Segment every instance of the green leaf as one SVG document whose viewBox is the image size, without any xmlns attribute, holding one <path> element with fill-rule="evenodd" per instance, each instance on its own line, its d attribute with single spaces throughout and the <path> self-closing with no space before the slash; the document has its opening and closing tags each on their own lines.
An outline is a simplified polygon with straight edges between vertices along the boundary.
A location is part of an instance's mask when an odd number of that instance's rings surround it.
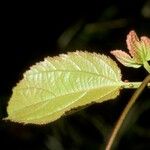
<svg viewBox="0 0 150 150">
<path fill-rule="evenodd" d="M 8 115 L 7 119 L 17 122 L 37 124 L 43 124 L 48 123 L 54 121 L 72 109 L 89 104 L 93 102 L 97 102 L 99 103 L 110 99 L 114 99 L 119 93 L 119 91 L 123 83 L 121 80 L 121 75 L 120 70 L 114 61 L 107 57 L 106 56 L 94 53 L 82 52 L 79 51 L 75 52 L 61 55 L 58 57 L 47 57 L 44 61 L 37 64 L 31 67 L 30 70 L 25 73 L 23 78 L 17 85 L 13 90 L 13 94 L 9 102 L 7 110 L 8 111 Z"/>
</svg>

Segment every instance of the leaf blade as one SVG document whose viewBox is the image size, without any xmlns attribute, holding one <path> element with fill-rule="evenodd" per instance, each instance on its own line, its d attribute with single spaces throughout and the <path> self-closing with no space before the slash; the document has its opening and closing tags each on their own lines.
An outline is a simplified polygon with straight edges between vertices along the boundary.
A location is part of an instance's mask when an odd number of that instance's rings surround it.
<svg viewBox="0 0 150 150">
<path fill-rule="evenodd" d="M 109 58 L 105 56 L 94 53 L 83 52 L 77 51 L 78 52 L 68 53 L 68 55 L 61 55 L 58 57 L 51 58 L 50 56 L 43 61 L 35 65 L 28 71 L 24 75 L 24 77 L 13 90 L 13 94 L 11 98 L 7 109 L 8 113 L 8 119 L 19 122 L 41 124 L 51 122 L 61 117 L 65 112 L 69 111 L 74 108 L 94 102 L 101 102 L 106 100 L 115 98 L 119 94 L 119 90 L 122 84 L 121 77 L 120 69 L 117 67 L 116 63 Z"/>
</svg>

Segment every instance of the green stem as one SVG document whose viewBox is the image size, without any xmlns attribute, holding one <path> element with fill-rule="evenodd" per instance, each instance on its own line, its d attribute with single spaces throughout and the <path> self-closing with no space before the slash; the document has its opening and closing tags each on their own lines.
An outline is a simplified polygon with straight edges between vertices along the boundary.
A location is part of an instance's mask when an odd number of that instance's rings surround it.
<svg viewBox="0 0 150 150">
<path fill-rule="evenodd" d="M 148 62 L 146 60 L 143 64 L 144 68 L 150 73 L 150 66 Z"/>
<path fill-rule="evenodd" d="M 122 87 L 122 88 L 127 89 L 136 89 L 140 86 L 142 82 L 123 82 Z M 150 83 L 149 84 L 148 82 L 147 87 L 150 88 Z"/>
<path fill-rule="evenodd" d="M 111 150 L 112 146 L 117 135 L 119 130 L 120 130 L 121 127 L 123 122 L 129 111 L 133 105 L 144 89 L 150 81 L 150 73 L 143 81 L 142 83 L 134 93 L 126 106 L 117 122 L 111 135 L 107 145 L 106 144 L 106 149 L 104 150 Z"/>
</svg>

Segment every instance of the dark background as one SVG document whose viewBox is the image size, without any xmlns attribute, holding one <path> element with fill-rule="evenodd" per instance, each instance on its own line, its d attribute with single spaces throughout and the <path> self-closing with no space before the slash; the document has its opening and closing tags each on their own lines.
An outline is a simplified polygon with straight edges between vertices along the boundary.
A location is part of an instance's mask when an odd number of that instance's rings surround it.
<svg viewBox="0 0 150 150">
<path fill-rule="evenodd" d="M 44 57 L 57 55 L 61 53 L 67 53 L 68 51 L 85 50 L 92 52 L 96 52 L 110 55 L 110 51 L 114 49 L 122 49 L 126 50 L 126 36 L 130 30 L 135 30 L 139 36 L 144 35 L 150 37 L 150 0 L 107 0 L 103 1 L 99 0 L 85 1 L 78 0 L 64 1 L 55 0 L 47 3 L 42 2 L 29 3 L 25 2 L 19 3 L 7 3 L 2 5 L 1 22 L 1 38 L 0 61 L 0 118 L 7 117 L 6 108 L 9 99 L 12 93 L 12 89 L 21 78 L 22 80 L 22 75 L 30 66 L 43 59 Z M 28 125 L 26 126 L 9 122 L 0 121 L 0 149 L 8 149 L 25 150 L 29 149 L 44 150 L 97 150 L 104 149 L 107 137 L 108 137 L 113 126 L 134 90 L 123 90 L 118 98 L 113 101 L 109 101 L 102 104 L 95 104 L 70 116 L 64 117 L 53 123 L 43 126 Z M 139 99 L 129 116 L 123 128 L 121 136 L 116 141 L 117 145 L 116 149 L 141 150 L 150 149 L 150 100 L 149 91 L 147 88 Z M 127 79 L 130 81 L 142 81 L 147 74 L 147 73 L 143 68 L 137 69 L 127 68 L 117 63 L 121 68 L 123 76 L 123 80 Z"/>
</svg>

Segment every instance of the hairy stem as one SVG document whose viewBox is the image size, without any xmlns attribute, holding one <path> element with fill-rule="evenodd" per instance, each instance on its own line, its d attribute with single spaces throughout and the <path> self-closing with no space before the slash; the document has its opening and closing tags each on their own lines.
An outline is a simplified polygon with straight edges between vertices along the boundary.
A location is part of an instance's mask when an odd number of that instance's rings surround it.
<svg viewBox="0 0 150 150">
<path fill-rule="evenodd" d="M 106 146 L 106 150 L 111 150 L 112 146 L 117 135 L 119 130 L 120 130 L 121 127 L 123 122 L 129 111 L 135 102 L 146 86 L 147 86 L 148 82 L 150 82 L 150 73 L 143 81 L 141 85 L 139 87 L 134 93 L 126 106 L 117 122 L 112 133 L 108 142 Z"/>
</svg>

